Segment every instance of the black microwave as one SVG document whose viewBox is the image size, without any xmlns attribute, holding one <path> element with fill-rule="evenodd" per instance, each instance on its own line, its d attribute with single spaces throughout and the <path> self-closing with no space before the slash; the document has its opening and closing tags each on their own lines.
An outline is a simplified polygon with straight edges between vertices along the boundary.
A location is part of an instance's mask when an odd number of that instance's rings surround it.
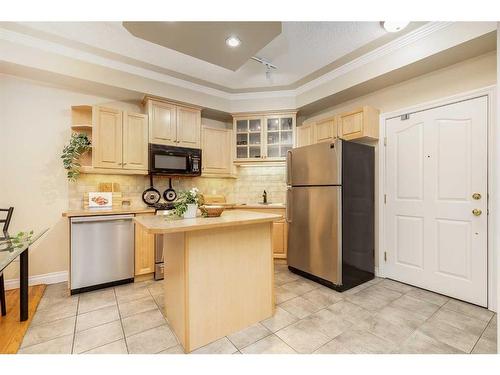
<svg viewBox="0 0 500 375">
<path fill-rule="evenodd" d="M 149 144 L 149 173 L 159 175 L 184 176 L 201 176 L 201 170 L 202 156 L 201 149 L 197 149 L 163 145 L 155 144 Z"/>
</svg>

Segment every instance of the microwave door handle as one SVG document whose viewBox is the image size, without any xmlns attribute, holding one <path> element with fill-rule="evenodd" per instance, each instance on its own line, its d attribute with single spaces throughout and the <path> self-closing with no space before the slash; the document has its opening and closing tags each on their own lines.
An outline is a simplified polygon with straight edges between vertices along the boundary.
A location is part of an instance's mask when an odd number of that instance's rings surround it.
<svg viewBox="0 0 500 375">
<path fill-rule="evenodd" d="M 192 156 L 190 153 L 187 158 L 188 162 L 188 170 L 191 171 L 192 169 Z"/>
</svg>

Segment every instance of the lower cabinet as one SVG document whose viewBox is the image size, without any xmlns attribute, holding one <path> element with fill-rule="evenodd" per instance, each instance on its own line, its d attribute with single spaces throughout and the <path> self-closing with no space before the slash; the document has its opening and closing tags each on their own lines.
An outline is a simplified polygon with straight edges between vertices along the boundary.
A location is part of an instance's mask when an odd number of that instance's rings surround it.
<svg viewBox="0 0 500 375">
<path fill-rule="evenodd" d="M 273 248 L 274 258 L 286 258 L 287 254 L 287 232 L 288 228 L 285 220 L 281 220 L 273 223 Z"/>
<path fill-rule="evenodd" d="M 288 237 L 288 226 L 285 219 L 285 208 L 237 208 L 246 211 L 251 211 L 282 215 L 283 219 L 273 222 L 273 236 L 272 234 L 273 246 L 272 244 L 273 250 L 274 258 L 282 259 L 286 259 L 287 255 L 287 249 L 288 245 L 287 241 Z"/>
<path fill-rule="evenodd" d="M 135 276 L 143 275 L 153 273 L 155 270 L 155 258 L 154 249 L 155 241 L 154 234 L 150 234 L 141 226 L 135 223 Z M 136 214 L 136 216 L 153 215 L 151 214 Z"/>
</svg>

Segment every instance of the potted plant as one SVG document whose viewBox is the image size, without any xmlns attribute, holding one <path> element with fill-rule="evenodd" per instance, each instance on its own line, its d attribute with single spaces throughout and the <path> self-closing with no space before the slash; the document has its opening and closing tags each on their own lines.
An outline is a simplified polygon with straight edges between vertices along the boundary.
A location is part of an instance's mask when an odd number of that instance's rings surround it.
<svg viewBox="0 0 500 375">
<path fill-rule="evenodd" d="M 200 200 L 200 196 L 198 188 L 193 188 L 187 191 L 183 191 L 179 193 L 177 199 L 174 204 L 175 210 L 175 214 L 180 217 L 182 216 L 186 219 L 191 218 L 195 218 Z"/>
<path fill-rule="evenodd" d="M 64 147 L 61 157 L 63 161 L 63 165 L 67 171 L 67 176 L 70 181 L 75 181 L 79 174 L 80 166 L 79 159 L 81 155 L 88 151 L 91 147 L 91 142 L 86 134 L 80 133 L 72 133 L 70 141 L 68 145 Z"/>
</svg>

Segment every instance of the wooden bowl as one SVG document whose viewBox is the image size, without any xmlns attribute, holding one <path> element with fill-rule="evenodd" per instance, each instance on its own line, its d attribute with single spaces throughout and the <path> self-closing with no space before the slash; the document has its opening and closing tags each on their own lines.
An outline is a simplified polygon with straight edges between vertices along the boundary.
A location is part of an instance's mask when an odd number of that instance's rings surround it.
<svg viewBox="0 0 500 375">
<path fill-rule="evenodd" d="M 218 205 L 204 205 L 200 207 L 201 212 L 204 214 L 208 217 L 219 217 L 222 213 L 224 210 L 224 206 Z"/>
</svg>

